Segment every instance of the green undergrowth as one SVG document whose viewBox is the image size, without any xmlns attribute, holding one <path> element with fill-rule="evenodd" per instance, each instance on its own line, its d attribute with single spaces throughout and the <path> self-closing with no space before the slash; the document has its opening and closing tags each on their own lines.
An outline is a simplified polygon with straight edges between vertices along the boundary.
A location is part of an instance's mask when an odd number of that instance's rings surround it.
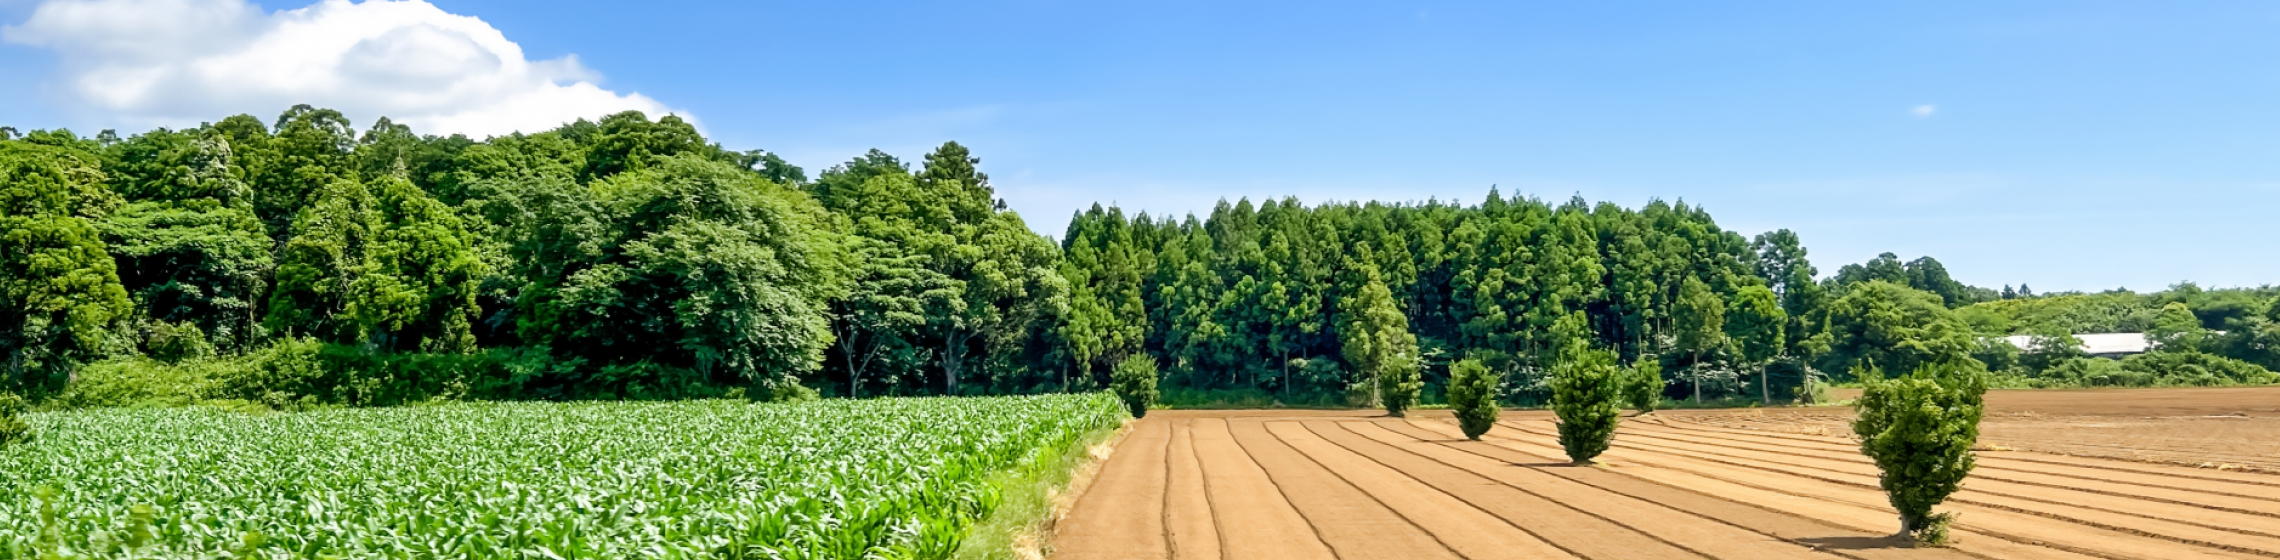
<svg viewBox="0 0 2280 560">
<path fill-rule="evenodd" d="M 1089 432 L 1054 452 L 1040 453 L 1037 459 L 1000 473 L 990 478 L 987 483 L 996 489 L 1002 500 L 990 516 L 975 523 L 954 558 L 958 560 L 1009 560 L 1023 557 L 1018 547 L 1024 544 L 1023 538 L 1037 539 L 1051 528 L 1047 525 L 1055 511 L 1057 497 L 1068 491 L 1075 475 L 1092 460 L 1091 453 L 1093 448 L 1118 436 L 1124 426 L 1107 426 Z M 1028 546 L 1037 546 L 1040 542 L 1030 539 Z"/>
</svg>

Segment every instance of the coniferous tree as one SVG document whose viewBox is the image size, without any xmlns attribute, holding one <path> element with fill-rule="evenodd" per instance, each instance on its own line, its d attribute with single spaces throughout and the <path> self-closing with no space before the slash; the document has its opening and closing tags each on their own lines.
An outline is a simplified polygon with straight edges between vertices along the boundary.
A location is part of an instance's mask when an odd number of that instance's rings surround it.
<svg viewBox="0 0 2280 560">
<path fill-rule="evenodd" d="M 1690 354 L 1692 359 L 1686 371 L 1696 402 L 1700 404 L 1705 377 L 1703 355 L 1723 348 L 1727 341 L 1724 330 L 1725 303 L 1711 292 L 1706 284 L 1690 276 L 1682 283 L 1674 311 L 1674 317 L 1677 323 L 1677 344 L 1679 349 Z"/>
<path fill-rule="evenodd" d="M 1560 442 L 1570 459 L 1579 464 L 1587 464 L 1607 449 L 1620 422 L 1621 380 L 1618 376 L 1615 353 L 1609 350 L 1592 348 L 1578 340 L 1562 353 L 1551 377 L 1552 407 L 1559 420 L 1557 429 Z"/>
<path fill-rule="evenodd" d="M 1488 431 L 1494 426 L 1500 411 L 1496 398 L 1501 384 L 1501 377 L 1478 360 L 1460 360 L 1451 364 L 1451 376 L 1447 391 L 1447 401 L 1458 420 L 1461 429 L 1469 439 L 1478 440 L 1480 435 Z"/>
<path fill-rule="evenodd" d="M 1641 356 L 1625 372 L 1627 380 L 1624 389 L 1625 400 L 1641 415 L 1653 412 L 1660 403 L 1665 385 L 1661 372 L 1660 358 L 1651 354 Z"/>
<path fill-rule="evenodd" d="M 1884 379 L 1871 368 L 1858 375 L 1865 381 L 1853 430 L 1860 439 L 1863 454 L 1868 456 L 1881 468 L 1880 485 L 1901 517 L 1901 533 L 1933 545 L 1947 541 L 1947 526 L 1953 514 L 1934 514 L 1931 509 L 1953 494 L 1976 464 L 1972 449 L 1979 435 L 1978 425 L 1984 413 L 1985 378 L 1976 361 L 1925 364 L 1903 378 Z"/>
<path fill-rule="evenodd" d="M 1380 278 L 1374 266 L 1359 261 L 1352 265 L 1360 281 L 1355 290 L 1340 300 L 1344 322 L 1341 329 L 1342 352 L 1364 383 L 1374 384 L 1377 398 L 1391 416 L 1400 417 L 1414 404 L 1421 386 L 1416 338 L 1409 330 L 1407 319 L 1394 302 L 1391 291 Z M 1356 254 L 1365 259 L 1370 253 L 1365 246 Z"/>
</svg>

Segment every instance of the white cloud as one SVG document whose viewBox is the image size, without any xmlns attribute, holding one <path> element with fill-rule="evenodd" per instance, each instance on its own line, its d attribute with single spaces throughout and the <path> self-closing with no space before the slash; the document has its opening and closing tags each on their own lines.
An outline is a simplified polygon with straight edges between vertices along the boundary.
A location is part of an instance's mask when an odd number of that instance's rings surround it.
<svg viewBox="0 0 2280 560">
<path fill-rule="evenodd" d="M 633 109 L 658 117 L 677 111 L 638 93 L 621 94 L 596 86 L 599 76 L 570 56 L 553 60 L 529 61 L 519 46 L 479 18 L 448 13 L 422 0 L 325 0 L 303 8 L 268 13 L 244 0 L 45 0 L 22 24 L 0 28 L 0 40 L 55 50 L 60 56 L 61 86 L 71 100 L 136 125 L 183 125 L 240 113 L 267 116 L 300 102 L 340 110 L 364 123 L 384 115 L 426 134 L 464 133 L 474 137 L 548 129 L 570 121 Z"/>
<path fill-rule="evenodd" d="M 1928 104 L 1914 106 L 1910 111 L 1913 116 L 1917 118 L 1928 118 L 1934 115 L 1937 110 L 1937 105 Z"/>
</svg>

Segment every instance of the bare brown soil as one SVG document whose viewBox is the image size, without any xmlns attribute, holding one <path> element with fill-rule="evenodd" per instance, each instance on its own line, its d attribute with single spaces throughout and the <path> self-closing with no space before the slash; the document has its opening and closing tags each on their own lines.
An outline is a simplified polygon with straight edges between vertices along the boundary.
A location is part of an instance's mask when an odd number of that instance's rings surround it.
<svg viewBox="0 0 2280 560">
<path fill-rule="evenodd" d="M 1989 412 L 1982 426 L 1982 442 L 1990 450 L 2031 451 L 2059 455 L 2105 458 L 2222 470 L 2257 470 L 2280 473 L 2280 387 L 2204 388 L 1991 391 L 1987 397 Z M 1850 435 L 1851 410 L 1839 407 L 1790 409 L 1669 411 L 1657 414 L 1669 421 L 1753 431 L 1838 436 Z M 1850 399 L 1858 390 L 1835 395 Z M 2203 472 L 2196 476 L 2221 476 Z"/>
<path fill-rule="evenodd" d="M 2280 558 L 2280 475 L 2012 451 L 1986 450 L 1966 487 L 1941 509 L 1961 514 L 1952 548 L 1910 548 L 1889 536 L 1898 525 L 1877 484 L 1877 471 L 1848 438 L 1841 408 L 1782 411 L 1679 411 L 1626 419 L 1613 449 L 1595 466 L 1571 466 L 1557 446 L 1550 414 L 1516 410 L 1482 441 L 1465 441 L 1445 412 L 1424 411 L 1406 420 L 1348 411 L 1168 411 L 1151 413 L 1117 449 L 1054 539 L 1056 558 L 1283 559 L 1465 558 L 1712 559 L 1992 559 L 2111 560 Z"/>
<path fill-rule="evenodd" d="M 2082 416 L 2159 416 L 2176 417 L 2238 415 L 2265 417 L 2280 416 L 2280 386 L 2255 387 L 2050 390 L 1991 390 L 1985 398 L 1992 414 L 2028 413 Z M 1841 400 L 1857 397 L 1859 389 L 1832 389 L 1832 397 Z"/>
</svg>

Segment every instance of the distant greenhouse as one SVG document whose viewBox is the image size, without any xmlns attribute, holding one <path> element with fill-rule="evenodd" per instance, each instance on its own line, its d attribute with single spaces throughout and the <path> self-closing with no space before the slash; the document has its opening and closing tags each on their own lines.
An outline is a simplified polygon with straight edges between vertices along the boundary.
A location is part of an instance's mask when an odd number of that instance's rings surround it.
<svg viewBox="0 0 2280 560">
<path fill-rule="evenodd" d="M 2075 334 L 2074 337 L 2082 342 L 2082 348 L 2085 354 L 2095 357 L 2115 358 L 2148 352 L 2152 347 L 2146 333 L 2099 333 L 2097 334 Z M 2031 335 L 2004 336 L 2005 341 L 2018 348 L 2028 349 L 2032 347 L 2035 336 Z"/>
</svg>

